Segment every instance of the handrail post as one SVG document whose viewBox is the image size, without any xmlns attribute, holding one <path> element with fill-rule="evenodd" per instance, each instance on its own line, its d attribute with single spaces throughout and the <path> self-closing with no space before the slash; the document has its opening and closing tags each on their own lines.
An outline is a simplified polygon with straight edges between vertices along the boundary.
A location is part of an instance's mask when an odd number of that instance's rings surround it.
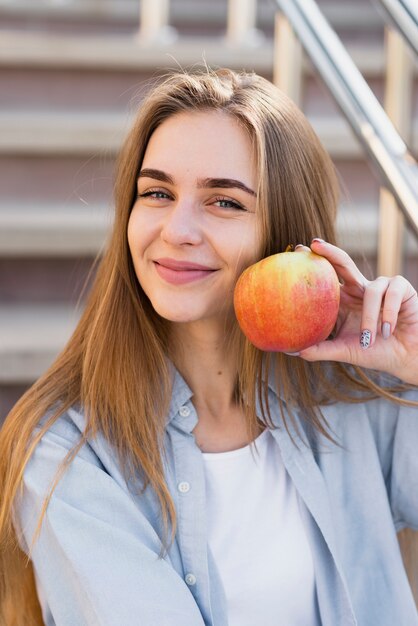
<svg viewBox="0 0 418 626">
<path fill-rule="evenodd" d="M 373 161 L 385 182 L 395 196 L 415 235 L 418 236 L 418 165 L 410 153 L 374 94 L 362 76 L 336 34 L 325 19 L 314 0 L 275 0 L 276 4 L 289 20 L 316 68 L 324 79 L 332 94 L 361 143 Z"/>
<path fill-rule="evenodd" d="M 228 0 L 227 28 L 226 37 L 227 42 L 232 45 L 259 45 L 264 39 L 263 34 L 256 28 L 257 6 L 257 0 Z"/>
<path fill-rule="evenodd" d="M 303 71 L 302 66 L 303 59 L 302 47 L 288 19 L 279 11 L 275 14 L 274 49 L 273 74 L 273 81 L 277 87 L 286 93 L 300 108 L 301 104 L 302 78 Z"/>
<path fill-rule="evenodd" d="M 169 26 L 169 0 L 141 0 L 140 5 L 140 19 L 139 40 L 145 44 L 157 41 L 161 41 L 165 43 L 176 39 L 176 30 Z"/>
<path fill-rule="evenodd" d="M 381 10 L 385 23 L 390 23 L 402 36 L 405 42 L 407 42 L 413 52 L 418 56 L 418 6 L 415 0 L 378 0 L 378 6 Z"/>
<path fill-rule="evenodd" d="M 408 143 L 411 133 L 411 112 L 413 68 L 411 53 L 401 35 L 390 27 L 386 27 L 385 33 L 386 39 L 386 76 L 384 105 L 387 114 L 404 140 Z M 404 230 L 404 218 L 393 195 L 385 188 L 381 188 L 380 195 L 378 253 L 377 271 L 379 275 L 392 276 L 401 273 L 402 269 Z"/>
</svg>

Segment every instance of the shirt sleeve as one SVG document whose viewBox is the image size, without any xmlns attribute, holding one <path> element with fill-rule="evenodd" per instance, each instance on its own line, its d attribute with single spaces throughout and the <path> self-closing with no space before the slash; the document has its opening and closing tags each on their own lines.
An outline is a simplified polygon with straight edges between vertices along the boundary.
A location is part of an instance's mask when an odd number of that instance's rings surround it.
<svg viewBox="0 0 418 626">
<path fill-rule="evenodd" d="M 157 559 L 162 545 L 153 526 L 129 493 L 106 470 L 91 447 L 86 444 L 73 460 L 58 484 L 48 506 L 39 538 L 34 545 L 31 556 L 34 569 L 56 626 L 179 626 L 204 626 L 202 615 L 186 583 L 166 559 Z M 62 428 L 59 432 L 50 429 L 39 442 L 25 470 L 22 490 L 15 507 L 18 533 L 25 551 L 30 544 L 38 522 L 44 499 L 61 462 L 76 442 L 73 437 L 63 436 Z"/>
<path fill-rule="evenodd" d="M 394 431 L 389 493 L 393 517 L 397 530 L 408 527 L 418 531 L 418 406 L 398 406 L 398 414 Z M 418 401 L 418 389 L 404 393 L 403 397 L 410 400 Z"/>
</svg>

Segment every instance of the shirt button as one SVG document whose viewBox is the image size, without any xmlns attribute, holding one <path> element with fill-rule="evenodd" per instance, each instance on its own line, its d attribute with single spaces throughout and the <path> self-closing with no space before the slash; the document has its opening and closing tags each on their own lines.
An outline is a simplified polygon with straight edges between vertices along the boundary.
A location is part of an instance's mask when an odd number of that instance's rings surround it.
<svg viewBox="0 0 418 626">
<path fill-rule="evenodd" d="M 185 406 L 181 406 L 183 407 L 180 407 L 179 412 L 182 417 L 187 417 L 190 415 L 190 411 L 189 407 Z"/>
<path fill-rule="evenodd" d="M 185 481 L 178 483 L 178 490 L 183 493 L 187 493 L 190 489 L 190 485 L 189 482 Z"/>
<path fill-rule="evenodd" d="M 187 584 L 191 586 L 196 584 L 196 577 L 192 574 L 190 573 L 186 575 L 185 580 Z"/>
</svg>

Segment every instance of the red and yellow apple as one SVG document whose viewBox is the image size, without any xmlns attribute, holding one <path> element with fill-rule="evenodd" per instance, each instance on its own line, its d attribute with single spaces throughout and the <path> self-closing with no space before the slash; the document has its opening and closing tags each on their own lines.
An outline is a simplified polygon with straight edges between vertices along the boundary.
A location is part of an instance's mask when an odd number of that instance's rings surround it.
<svg viewBox="0 0 418 626">
<path fill-rule="evenodd" d="M 336 322 L 339 308 L 340 292 L 340 284 L 334 268 L 326 258 L 306 250 L 292 251 L 290 245 L 286 251 L 265 258 L 247 268 L 238 279 L 234 293 L 234 306 L 237 319 L 242 331 L 255 346 L 264 351 L 298 352 L 328 338 Z"/>
</svg>

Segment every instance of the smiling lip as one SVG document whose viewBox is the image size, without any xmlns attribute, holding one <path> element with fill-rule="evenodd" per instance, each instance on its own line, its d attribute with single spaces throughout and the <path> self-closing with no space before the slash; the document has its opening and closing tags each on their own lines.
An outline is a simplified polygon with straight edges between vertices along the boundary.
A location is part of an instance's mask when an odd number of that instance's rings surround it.
<svg viewBox="0 0 418 626">
<path fill-rule="evenodd" d="M 154 261 L 154 264 L 157 272 L 164 280 L 172 284 L 182 284 L 206 278 L 217 270 L 202 265 L 185 261 L 177 261 L 173 259 L 162 258 Z"/>
</svg>

